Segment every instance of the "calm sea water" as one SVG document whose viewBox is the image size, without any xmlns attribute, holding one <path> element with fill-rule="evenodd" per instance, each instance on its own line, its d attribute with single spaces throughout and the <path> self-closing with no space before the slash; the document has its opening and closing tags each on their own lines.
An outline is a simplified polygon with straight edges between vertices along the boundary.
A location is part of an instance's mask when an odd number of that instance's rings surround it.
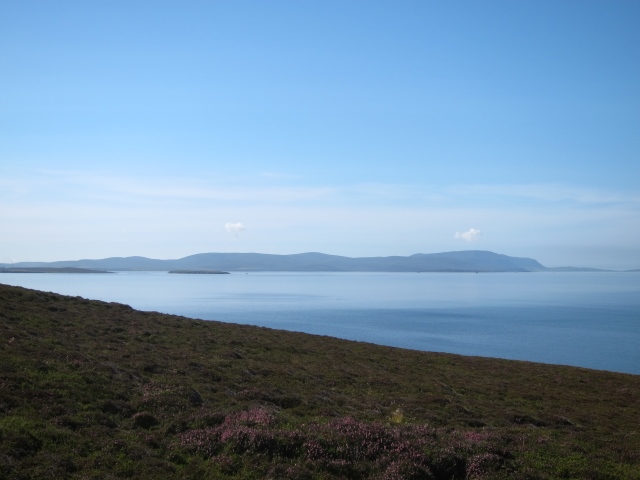
<svg viewBox="0 0 640 480">
<path fill-rule="evenodd" d="M 124 272 L 112 274 L 0 274 L 0 283 L 128 304 L 137 309 L 177 314 L 195 318 L 247 324 L 318 334 L 413 349 L 534 361 L 640 374 L 640 273 L 502 273 L 480 274 L 434 273 L 234 273 L 227 275 L 178 275 L 161 272 Z"/>
</svg>

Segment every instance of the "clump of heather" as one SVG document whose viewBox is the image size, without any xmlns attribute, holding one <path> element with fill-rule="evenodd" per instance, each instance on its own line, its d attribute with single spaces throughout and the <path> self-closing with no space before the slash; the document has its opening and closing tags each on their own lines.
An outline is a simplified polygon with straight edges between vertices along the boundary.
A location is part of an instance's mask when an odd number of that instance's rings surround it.
<svg viewBox="0 0 640 480">
<path fill-rule="evenodd" d="M 236 454 L 253 453 L 258 453 L 266 455 L 270 458 L 276 457 L 293 457 L 297 455 L 303 442 L 303 436 L 298 431 L 279 429 L 275 423 L 275 415 L 264 408 L 255 408 L 226 415 L 222 424 L 206 428 L 191 430 L 179 434 L 179 446 L 187 450 L 208 457 L 223 451 Z"/>
<path fill-rule="evenodd" d="M 490 471 L 501 464 L 502 458 L 498 455 L 494 453 L 481 453 L 472 456 L 468 459 L 466 469 L 466 474 L 469 479 L 481 478 Z"/>
<path fill-rule="evenodd" d="M 259 407 L 241 411 L 227 416 L 224 423 L 228 425 L 264 426 L 267 427 L 272 425 L 275 421 L 275 417 L 272 412 L 264 408 Z"/>
<path fill-rule="evenodd" d="M 425 425 L 392 425 L 362 422 L 351 417 L 338 418 L 325 423 L 312 423 L 291 427 L 280 426 L 274 412 L 263 408 L 254 408 L 227 415 L 219 425 L 186 431 L 178 435 L 177 447 L 209 459 L 222 470 L 230 471 L 230 458 L 249 455 L 252 471 L 258 469 L 256 462 L 261 463 L 265 472 L 278 470 L 283 477 L 302 477 L 311 472 L 354 478 L 411 479 L 454 478 L 481 478 L 502 468 L 509 454 L 496 446 L 497 437 L 490 432 L 480 431 L 453 432 L 437 430 Z"/>
</svg>

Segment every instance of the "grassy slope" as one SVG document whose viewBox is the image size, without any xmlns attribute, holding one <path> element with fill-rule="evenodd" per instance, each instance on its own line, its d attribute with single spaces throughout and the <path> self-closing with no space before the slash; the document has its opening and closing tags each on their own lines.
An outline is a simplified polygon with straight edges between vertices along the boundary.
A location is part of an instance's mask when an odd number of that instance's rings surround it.
<svg viewBox="0 0 640 480">
<path fill-rule="evenodd" d="M 136 311 L 124 306 L 0 285 L 0 478 L 268 478 L 640 478 L 640 376 L 530 363 L 412 351 L 323 337 Z"/>
</svg>

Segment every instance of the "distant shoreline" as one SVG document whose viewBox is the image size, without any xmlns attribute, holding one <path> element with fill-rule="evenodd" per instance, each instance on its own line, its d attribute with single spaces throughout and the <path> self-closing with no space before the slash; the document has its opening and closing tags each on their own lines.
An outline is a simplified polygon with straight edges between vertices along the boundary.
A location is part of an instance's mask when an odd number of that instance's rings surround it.
<svg viewBox="0 0 640 480">
<path fill-rule="evenodd" d="M 52 267 L 16 267 L 12 268 L 0 268 L 0 273 L 67 273 L 76 274 L 99 273 L 112 273 L 104 270 L 97 270 L 81 268 L 71 267 L 56 268 Z"/>
</svg>

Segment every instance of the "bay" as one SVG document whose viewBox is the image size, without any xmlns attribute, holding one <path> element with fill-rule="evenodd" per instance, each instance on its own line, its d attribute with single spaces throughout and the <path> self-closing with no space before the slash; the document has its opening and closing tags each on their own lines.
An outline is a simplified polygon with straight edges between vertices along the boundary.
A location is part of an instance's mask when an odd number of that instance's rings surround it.
<svg viewBox="0 0 640 480">
<path fill-rule="evenodd" d="M 640 374 L 640 273 L 422 273 L 233 273 L 229 275 L 178 275 L 165 272 L 120 272 L 111 274 L 0 274 L 1 283 L 93 299 L 125 303 L 137 309 L 182 315 L 193 318 L 247 324 L 323 335 L 412 349 L 570 365 L 629 373 Z"/>
</svg>

